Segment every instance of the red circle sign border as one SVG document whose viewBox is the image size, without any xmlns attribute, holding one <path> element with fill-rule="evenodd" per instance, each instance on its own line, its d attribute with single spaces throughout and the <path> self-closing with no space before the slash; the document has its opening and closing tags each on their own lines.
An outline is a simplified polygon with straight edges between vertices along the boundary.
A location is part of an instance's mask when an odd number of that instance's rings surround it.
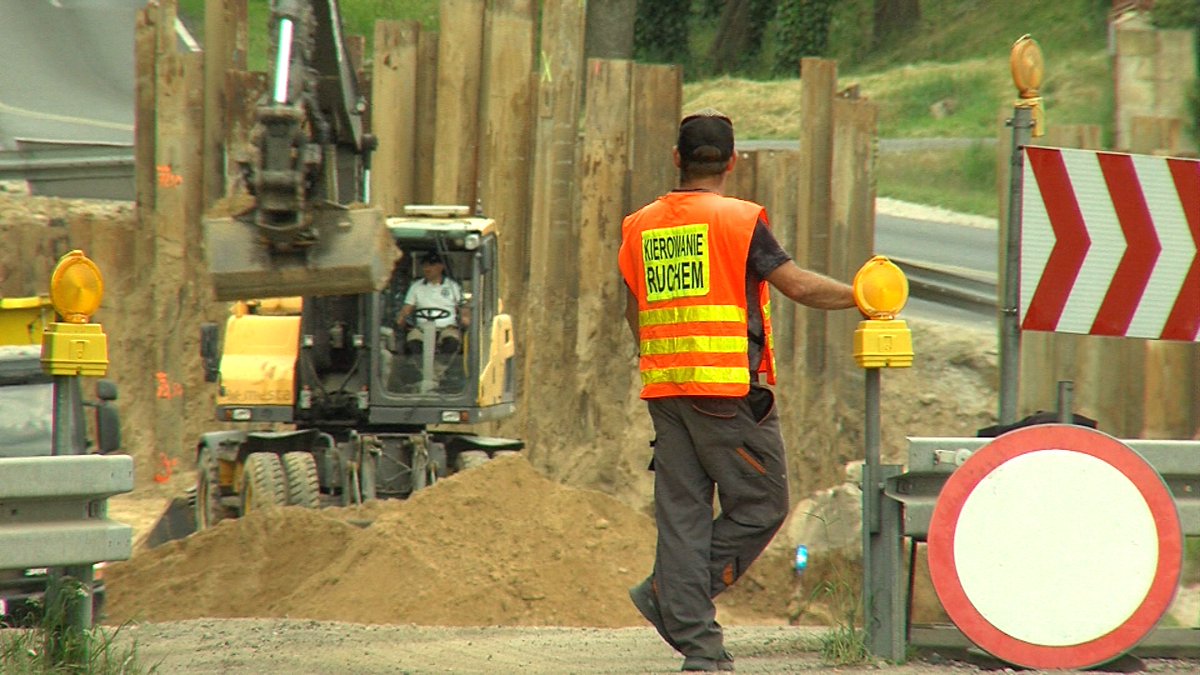
<svg viewBox="0 0 1200 675">
<path fill-rule="evenodd" d="M 1160 476 L 1141 456 L 1115 438 L 1092 428 L 1060 424 L 1025 427 L 1003 434 L 977 452 L 950 476 L 937 499 L 928 532 L 928 563 L 935 591 L 952 621 L 972 642 L 992 655 L 1019 666 L 1049 669 L 1081 669 L 1102 664 L 1130 650 L 1153 629 L 1173 601 L 1182 566 L 1182 534 L 1174 498 Z M 1015 638 L 997 629 L 972 605 L 958 576 L 953 550 L 959 516 L 971 492 L 994 470 L 1011 459 L 1029 453 L 1054 449 L 1087 454 L 1113 466 L 1132 482 L 1147 503 L 1156 526 L 1159 554 L 1154 578 L 1144 600 L 1127 620 L 1105 635 L 1081 644 L 1062 646 L 1039 645 Z"/>
</svg>

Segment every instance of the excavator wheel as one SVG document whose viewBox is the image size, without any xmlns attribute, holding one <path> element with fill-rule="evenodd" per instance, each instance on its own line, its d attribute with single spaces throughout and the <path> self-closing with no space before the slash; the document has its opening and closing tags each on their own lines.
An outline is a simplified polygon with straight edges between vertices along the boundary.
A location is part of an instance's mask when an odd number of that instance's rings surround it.
<svg viewBox="0 0 1200 675">
<path fill-rule="evenodd" d="M 219 463 L 211 449 L 206 447 L 200 450 L 197 462 L 197 484 L 195 498 L 195 526 L 198 531 L 215 526 L 219 522 L 227 516 L 227 512 L 221 501 L 221 493 L 219 477 Z"/>
<path fill-rule="evenodd" d="M 283 467 L 277 454 L 260 452 L 251 454 L 246 458 L 242 474 L 241 497 L 241 510 L 243 517 L 252 511 L 275 506 L 281 506 L 287 504 L 287 488 Z"/>
<path fill-rule="evenodd" d="M 472 450 L 459 453 L 456 463 L 456 467 L 457 471 L 463 471 L 480 466 L 490 460 L 487 452 L 478 450 Z"/>
<path fill-rule="evenodd" d="M 307 508 L 319 508 L 319 476 L 315 460 L 312 454 L 305 452 L 293 452 L 282 455 L 282 463 L 284 471 L 287 493 L 286 504 L 300 506 Z"/>
</svg>

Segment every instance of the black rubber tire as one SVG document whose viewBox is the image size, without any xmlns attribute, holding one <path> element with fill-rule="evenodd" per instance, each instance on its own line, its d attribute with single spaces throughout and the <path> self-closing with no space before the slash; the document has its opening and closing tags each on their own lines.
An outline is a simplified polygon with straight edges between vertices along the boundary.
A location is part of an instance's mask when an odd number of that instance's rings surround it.
<svg viewBox="0 0 1200 675">
<path fill-rule="evenodd" d="M 287 495 L 286 500 L 287 505 L 301 506 L 307 508 L 318 508 L 320 504 L 320 495 L 319 476 L 315 459 L 311 453 L 305 452 L 293 452 L 282 455 L 282 462 L 285 478 Z"/>
<path fill-rule="evenodd" d="M 206 529 L 214 526 L 229 515 L 221 500 L 220 474 L 219 463 L 211 449 L 205 447 L 200 450 L 197 461 L 197 482 L 195 500 L 195 523 L 197 531 Z"/>
<path fill-rule="evenodd" d="M 251 454 L 246 458 L 243 468 L 241 486 L 241 510 L 243 516 L 252 511 L 286 504 L 287 490 L 285 475 L 278 454 L 260 452 Z"/>
</svg>

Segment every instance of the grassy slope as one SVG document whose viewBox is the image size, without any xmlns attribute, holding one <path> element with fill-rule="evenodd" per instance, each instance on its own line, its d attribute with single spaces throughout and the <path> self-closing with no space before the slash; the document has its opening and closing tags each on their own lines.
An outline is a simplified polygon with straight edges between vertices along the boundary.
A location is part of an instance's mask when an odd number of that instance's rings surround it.
<svg viewBox="0 0 1200 675">
<path fill-rule="evenodd" d="M 839 88 L 858 83 L 861 94 L 879 105 L 879 135 L 884 138 L 963 137 L 995 139 L 1016 95 L 1007 61 L 1011 44 L 1026 32 L 1035 36 L 1043 50 L 1046 64 L 1043 94 L 1049 124 L 1096 124 L 1108 131 L 1112 115 L 1110 62 L 1106 53 L 1105 4 L 1089 0 L 987 2 L 982 0 L 924 0 L 921 26 L 899 43 L 885 46 L 873 54 L 857 54 L 845 41 L 854 39 L 851 13 L 864 11 L 864 0 L 849 0 L 836 18 L 831 49 L 839 57 Z M 993 217 L 997 211 L 994 149 L 981 145 L 970 149 L 880 156 L 878 167 L 878 194 Z M 799 79 L 759 81 L 725 77 L 685 84 L 684 110 L 713 106 L 734 117 L 742 138 L 787 139 L 799 138 Z M 931 114 L 931 105 L 942 102 L 953 105 L 953 113 L 939 118 Z"/>
</svg>

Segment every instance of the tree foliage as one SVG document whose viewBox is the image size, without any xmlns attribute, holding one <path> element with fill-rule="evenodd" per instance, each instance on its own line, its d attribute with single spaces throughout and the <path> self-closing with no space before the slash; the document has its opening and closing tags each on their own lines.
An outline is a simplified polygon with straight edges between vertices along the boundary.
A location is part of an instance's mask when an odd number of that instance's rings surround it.
<svg viewBox="0 0 1200 675">
<path fill-rule="evenodd" d="M 640 0 L 637 5 L 637 10 L 634 31 L 635 50 L 640 60 L 653 62 L 670 62 L 686 64 L 691 62 L 689 47 L 690 37 L 691 0 Z"/>
<path fill-rule="evenodd" d="M 716 35 L 709 50 L 708 59 L 711 69 L 715 72 L 728 72 L 741 69 L 758 58 L 762 50 L 763 42 L 768 26 L 774 16 L 778 0 L 726 0 L 722 9 Z"/>
<path fill-rule="evenodd" d="M 874 30 L 873 41 L 876 46 L 883 44 L 906 33 L 917 26 L 920 21 L 920 11 L 919 0 L 874 0 Z"/>
<path fill-rule="evenodd" d="M 828 49 L 829 29 L 834 6 L 834 0 L 779 0 L 776 18 L 778 46 L 776 52 L 774 71 L 776 75 L 791 75 L 797 73 L 800 59 L 804 57 L 818 57 L 826 55 Z"/>
</svg>

